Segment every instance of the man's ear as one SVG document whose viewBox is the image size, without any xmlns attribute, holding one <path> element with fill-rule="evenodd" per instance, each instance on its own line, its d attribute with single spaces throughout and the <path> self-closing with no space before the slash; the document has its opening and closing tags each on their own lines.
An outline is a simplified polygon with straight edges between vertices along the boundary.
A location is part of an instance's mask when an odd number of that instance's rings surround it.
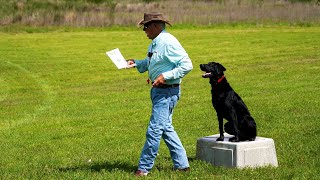
<svg viewBox="0 0 320 180">
<path fill-rule="evenodd" d="M 153 24 L 157 30 L 158 31 L 160 31 L 161 33 L 162 29 L 161 25 L 157 23 L 153 23 Z"/>
</svg>

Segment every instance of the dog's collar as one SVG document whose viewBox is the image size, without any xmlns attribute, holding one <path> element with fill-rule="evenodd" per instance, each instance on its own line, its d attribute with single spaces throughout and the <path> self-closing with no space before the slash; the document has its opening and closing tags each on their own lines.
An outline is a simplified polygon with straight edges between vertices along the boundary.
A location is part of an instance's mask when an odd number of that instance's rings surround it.
<svg viewBox="0 0 320 180">
<path fill-rule="evenodd" d="M 224 75 L 218 79 L 217 82 L 218 83 L 219 83 L 226 77 Z"/>
</svg>

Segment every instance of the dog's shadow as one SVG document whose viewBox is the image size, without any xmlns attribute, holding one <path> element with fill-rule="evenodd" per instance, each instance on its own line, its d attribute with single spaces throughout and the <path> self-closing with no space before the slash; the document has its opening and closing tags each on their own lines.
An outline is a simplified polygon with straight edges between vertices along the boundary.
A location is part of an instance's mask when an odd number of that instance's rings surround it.
<svg viewBox="0 0 320 180">
<path fill-rule="evenodd" d="M 119 170 L 127 172 L 133 172 L 136 170 L 137 166 L 135 166 L 127 162 L 114 161 L 116 162 L 111 162 L 95 163 L 91 163 L 87 165 L 83 165 L 71 167 L 65 167 L 59 168 L 59 171 L 65 172 L 72 171 L 79 171 L 88 170 L 94 172 L 99 172 L 104 170 L 110 172 L 115 170 Z"/>
</svg>

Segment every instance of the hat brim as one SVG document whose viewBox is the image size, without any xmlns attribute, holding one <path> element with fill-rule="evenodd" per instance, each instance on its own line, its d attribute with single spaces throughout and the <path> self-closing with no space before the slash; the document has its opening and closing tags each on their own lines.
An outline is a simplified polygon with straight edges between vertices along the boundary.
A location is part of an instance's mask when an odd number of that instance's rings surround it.
<svg viewBox="0 0 320 180">
<path fill-rule="evenodd" d="M 140 27 L 147 23 L 154 21 L 155 22 L 163 22 L 171 26 L 172 27 L 171 23 L 169 21 L 161 20 L 153 20 L 155 19 L 152 20 L 144 21 L 144 19 L 143 19 L 139 21 L 138 26 Z"/>
</svg>

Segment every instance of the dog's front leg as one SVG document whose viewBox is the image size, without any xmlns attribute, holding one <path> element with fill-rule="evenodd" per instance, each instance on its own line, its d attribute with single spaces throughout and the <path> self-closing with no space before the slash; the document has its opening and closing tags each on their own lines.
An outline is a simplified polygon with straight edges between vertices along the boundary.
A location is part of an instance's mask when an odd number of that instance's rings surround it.
<svg viewBox="0 0 320 180">
<path fill-rule="evenodd" d="M 223 122 L 223 117 L 218 115 L 219 129 L 220 137 L 216 140 L 219 141 L 224 141 L 224 137 Z"/>
<path fill-rule="evenodd" d="M 239 133 L 237 114 L 234 112 L 230 113 L 231 115 L 232 120 L 232 124 L 234 131 L 234 137 L 229 139 L 230 142 L 238 142 L 240 141 L 239 137 L 240 131 Z"/>
</svg>

